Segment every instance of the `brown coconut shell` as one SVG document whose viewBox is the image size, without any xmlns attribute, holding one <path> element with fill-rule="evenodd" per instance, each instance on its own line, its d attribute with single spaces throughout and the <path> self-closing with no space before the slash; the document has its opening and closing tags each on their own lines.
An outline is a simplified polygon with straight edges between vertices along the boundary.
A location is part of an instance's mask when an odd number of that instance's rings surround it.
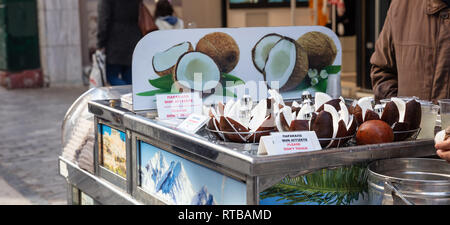
<svg viewBox="0 0 450 225">
<path fill-rule="evenodd" d="M 152 65 L 153 69 L 157 75 L 162 76 L 160 77 L 167 75 L 172 74 L 174 68 L 177 64 L 163 71 L 158 71 L 155 69 L 154 62 L 154 56 L 152 59 Z M 194 51 L 193 47 L 191 43 L 192 42 L 187 42 L 189 45 L 188 51 L 186 53 Z M 184 42 L 173 46 L 165 51 L 163 52 L 166 52 L 175 47 L 177 47 L 184 44 Z"/>
<path fill-rule="evenodd" d="M 394 102 L 390 102 L 388 103 L 387 103 L 382 114 L 381 120 L 382 120 L 387 123 L 391 126 L 398 122 L 400 117 L 398 108 Z"/>
<path fill-rule="evenodd" d="M 368 110 L 367 109 L 366 114 L 364 118 L 364 122 L 366 122 L 372 120 L 380 120 L 380 118 L 379 114 L 378 114 L 372 110 Z"/>
<path fill-rule="evenodd" d="M 346 137 L 348 132 L 347 129 L 345 122 L 342 120 L 340 120 L 338 124 L 338 130 L 335 138 L 341 138 Z M 330 148 L 340 147 L 342 146 L 347 142 L 343 139 L 339 140 L 333 140 L 329 147 Z"/>
<path fill-rule="evenodd" d="M 331 100 L 327 102 L 320 107 L 319 108 L 317 111 L 318 112 L 320 112 L 324 110 L 324 105 L 327 104 L 332 106 L 338 111 L 342 110 L 341 109 L 340 102 L 342 101 L 339 99 L 335 99 Z"/>
<path fill-rule="evenodd" d="M 291 131 L 309 131 L 310 129 L 309 124 L 309 120 L 293 120 L 290 125 L 288 130 Z"/>
<path fill-rule="evenodd" d="M 201 52 L 211 57 L 216 62 L 220 69 L 221 73 L 229 73 L 235 68 L 239 61 L 240 57 L 240 52 L 239 47 L 235 40 L 229 35 L 225 33 L 221 32 L 215 32 L 207 35 L 200 39 L 196 47 L 196 51 Z"/>
<path fill-rule="evenodd" d="M 406 103 L 405 116 L 404 122 L 408 124 L 408 129 L 410 130 L 414 130 L 420 128 L 421 121 L 422 115 L 421 104 L 415 100 L 412 100 Z"/>
<path fill-rule="evenodd" d="M 309 62 L 309 67 L 314 69 L 321 70 L 325 67 L 333 64 L 335 59 L 337 55 L 337 48 L 334 42 L 330 37 L 323 33 L 314 31 L 315 32 L 310 32 L 305 34 L 296 41 L 307 51 Z"/>
<path fill-rule="evenodd" d="M 394 134 L 392 128 L 385 122 L 381 120 L 372 120 L 364 123 L 360 126 L 357 132 L 356 139 L 358 145 L 380 144 L 385 143 L 389 143 L 394 141 Z"/>
<path fill-rule="evenodd" d="M 267 136 L 277 128 L 274 125 L 274 123 L 272 115 L 270 115 L 256 131 L 257 132 L 251 135 L 247 138 L 247 142 L 254 143 L 259 143 L 260 140 L 262 136 Z"/>
<path fill-rule="evenodd" d="M 393 125 L 393 131 L 396 132 L 403 132 L 401 133 L 395 133 L 394 136 L 394 141 L 403 141 L 410 137 L 413 134 L 409 134 L 412 132 L 404 132 L 409 130 L 409 125 L 406 123 L 402 123 L 398 122 Z"/>
<path fill-rule="evenodd" d="M 264 73 L 263 69 L 260 69 L 257 65 L 255 61 L 255 54 L 256 48 L 260 43 L 261 41 L 267 37 L 272 36 L 280 36 L 278 37 L 283 38 L 283 36 L 275 33 L 272 33 L 268 34 L 261 38 L 255 45 L 252 50 L 252 61 L 255 67 L 259 72 Z"/>
<path fill-rule="evenodd" d="M 311 126 L 311 130 L 314 131 L 319 139 L 327 139 L 332 138 L 333 134 L 333 120 L 332 116 L 329 112 L 323 111 L 317 115 L 317 116 Z M 330 142 L 330 140 L 321 140 L 320 143 L 322 147 L 327 147 Z"/>
<path fill-rule="evenodd" d="M 280 88 L 280 92 L 283 92 L 290 91 L 298 87 L 299 84 L 304 80 L 307 75 L 309 67 L 308 58 L 308 57 L 307 53 L 303 47 L 294 40 L 288 37 L 285 37 L 278 42 L 282 41 L 287 40 L 295 44 L 296 50 L 296 65 L 295 65 L 290 77 L 284 86 Z M 266 71 L 263 72 L 265 80 L 267 81 L 266 75 Z M 270 54 L 268 59 L 269 61 L 270 56 Z"/>
</svg>

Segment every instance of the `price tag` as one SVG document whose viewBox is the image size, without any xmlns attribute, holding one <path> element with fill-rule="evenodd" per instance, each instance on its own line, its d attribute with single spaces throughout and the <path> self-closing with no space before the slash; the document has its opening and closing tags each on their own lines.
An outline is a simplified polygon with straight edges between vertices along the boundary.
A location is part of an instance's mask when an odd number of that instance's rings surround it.
<svg viewBox="0 0 450 225">
<path fill-rule="evenodd" d="M 157 107 L 158 115 L 159 119 L 163 120 L 174 119 L 183 119 L 194 113 L 201 114 L 203 109 L 202 106 L 202 99 L 198 93 L 184 93 L 180 94 L 157 95 Z"/>
<path fill-rule="evenodd" d="M 271 134 L 270 139 L 272 140 L 267 140 L 259 144 L 270 143 L 264 147 L 268 155 L 279 155 L 296 153 L 301 152 L 308 152 L 322 150 L 321 146 L 315 132 L 311 131 L 312 132 L 295 132 L 275 133 Z"/>
<path fill-rule="evenodd" d="M 182 130 L 189 133 L 196 133 L 199 129 L 205 125 L 209 118 L 210 117 L 202 115 L 196 114 L 191 114 L 188 118 L 183 121 L 178 127 L 178 129 Z"/>
</svg>

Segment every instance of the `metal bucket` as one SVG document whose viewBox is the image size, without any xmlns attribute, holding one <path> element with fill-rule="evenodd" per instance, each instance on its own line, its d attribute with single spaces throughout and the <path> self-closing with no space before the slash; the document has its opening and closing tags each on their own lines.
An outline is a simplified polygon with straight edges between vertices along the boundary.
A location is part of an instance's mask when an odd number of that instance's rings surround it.
<svg viewBox="0 0 450 225">
<path fill-rule="evenodd" d="M 372 163 L 368 166 L 368 175 L 369 203 L 372 205 L 450 205 L 450 164 L 443 160 L 431 159 L 418 159 L 400 158 L 398 159 L 393 159 L 377 161 Z"/>
</svg>

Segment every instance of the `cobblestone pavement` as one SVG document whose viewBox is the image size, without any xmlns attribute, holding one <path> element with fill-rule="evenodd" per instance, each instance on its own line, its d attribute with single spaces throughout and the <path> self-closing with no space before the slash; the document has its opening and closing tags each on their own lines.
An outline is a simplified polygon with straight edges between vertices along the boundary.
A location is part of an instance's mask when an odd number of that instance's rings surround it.
<svg viewBox="0 0 450 225">
<path fill-rule="evenodd" d="M 0 204 L 66 204 L 66 185 L 64 179 L 59 175 L 57 161 L 61 151 L 61 128 L 63 119 L 66 112 L 71 105 L 88 88 L 82 87 L 53 87 L 40 89 L 7 90 L 0 86 L 0 191 Z"/>
</svg>

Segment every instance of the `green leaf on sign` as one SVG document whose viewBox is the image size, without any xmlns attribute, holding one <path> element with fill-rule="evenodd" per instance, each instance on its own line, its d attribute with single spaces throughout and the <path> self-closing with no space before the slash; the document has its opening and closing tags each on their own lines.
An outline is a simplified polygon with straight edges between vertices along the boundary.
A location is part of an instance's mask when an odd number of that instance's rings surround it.
<svg viewBox="0 0 450 225">
<path fill-rule="evenodd" d="M 241 79 L 233 75 L 228 74 L 226 73 L 222 73 L 222 80 L 225 85 L 226 85 L 228 81 L 228 83 L 232 83 L 232 85 L 227 85 L 227 87 L 228 87 L 236 86 L 241 85 L 246 83 Z"/>
<path fill-rule="evenodd" d="M 327 92 L 328 80 L 329 79 L 322 79 L 324 80 L 320 80 L 320 81 L 315 87 L 314 85 L 314 89 L 316 89 L 316 91 L 325 93 Z"/>
<path fill-rule="evenodd" d="M 152 86 L 160 89 L 169 90 L 171 89 L 174 82 L 172 74 L 170 74 L 153 80 L 149 80 L 149 82 Z"/>
<path fill-rule="evenodd" d="M 146 92 L 139 93 L 137 94 L 138 96 L 149 97 L 154 96 L 158 94 L 168 94 L 173 93 L 169 90 L 159 89 L 155 90 Z"/>
<path fill-rule="evenodd" d="M 341 66 L 328 66 L 324 68 L 327 72 L 329 74 L 336 74 L 340 72 L 341 70 Z"/>
</svg>

